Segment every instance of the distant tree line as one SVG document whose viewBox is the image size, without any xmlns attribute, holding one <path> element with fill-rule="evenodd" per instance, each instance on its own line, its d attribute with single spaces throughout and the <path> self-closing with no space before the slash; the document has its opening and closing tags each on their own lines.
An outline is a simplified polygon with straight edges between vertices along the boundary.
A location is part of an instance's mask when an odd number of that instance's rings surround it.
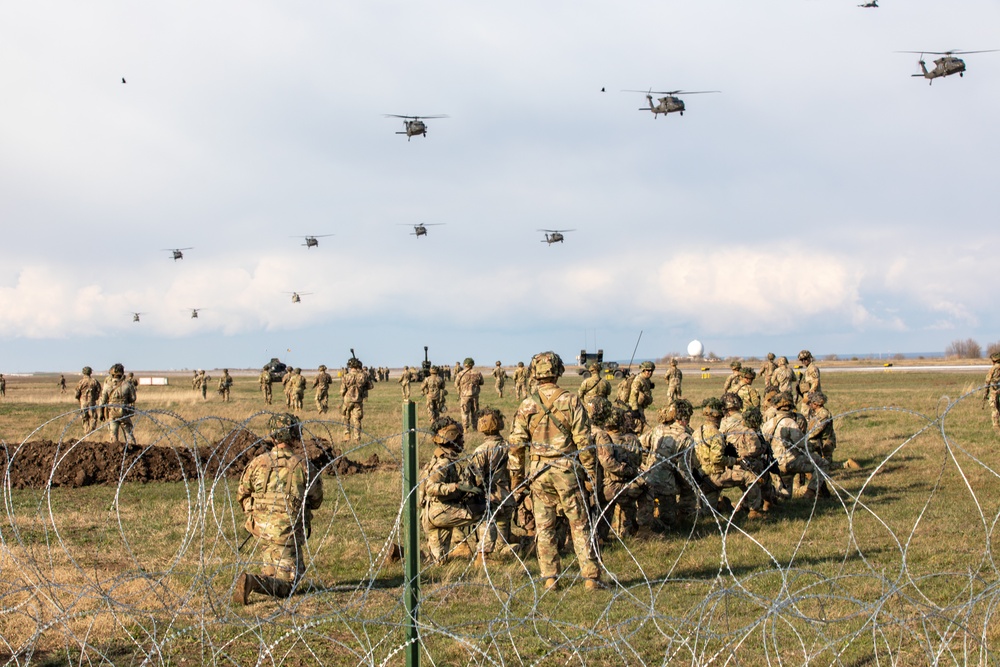
<svg viewBox="0 0 1000 667">
<path fill-rule="evenodd" d="M 978 359 L 983 357 L 983 350 L 981 345 L 972 338 L 962 340 L 955 340 L 945 349 L 945 356 L 950 358 L 973 359 Z M 986 357 L 1000 351 L 1000 341 L 988 345 L 986 349 Z"/>
</svg>

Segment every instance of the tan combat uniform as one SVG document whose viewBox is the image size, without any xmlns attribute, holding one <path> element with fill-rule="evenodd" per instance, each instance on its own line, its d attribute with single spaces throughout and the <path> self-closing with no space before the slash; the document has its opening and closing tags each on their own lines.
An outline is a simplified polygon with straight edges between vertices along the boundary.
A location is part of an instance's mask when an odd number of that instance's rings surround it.
<svg viewBox="0 0 1000 667">
<path fill-rule="evenodd" d="M 402 396 L 402 400 L 406 401 L 410 400 L 410 381 L 411 383 L 410 371 L 408 367 L 404 367 L 398 382 L 401 386 Z"/>
<path fill-rule="evenodd" d="M 578 395 L 580 399 L 585 401 L 591 397 L 600 396 L 605 398 L 609 398 L 612 389 L 611 384 L 599 374 L 592 374 L 591 376 L 583 380 L 578 390 Z"/>
<path fill-rule="evenodd" d="M 469 459 L 467 472 L 474 485 L 484 490 L 487 505 L 485 519 L 478 528 L 479 551 L 489 554 L 495 551 L 499 537 L 508 546 L 511 542 L 511 520 L 515 504 L 511 491 L 511 482 L 508 468 L 509 446 L 499 434 L 487 435 Z"/>
<path fill-rule="evenodd" d="M 459 391 L 459 398 L 463 427 L 468 430 L 474 429 L 474 416 L 479 409 L 480 388 L 484 383 L 484 379 L 481 373 L 470 366 L 457 374 L 454 382 Z"/>
<path fill-rule="evenodd" d="M 438 372 L 432 372 L 423 382 L 421 388 L 421 393 L 426 397 L 426 407 L 428 414 L 429 425 L 437 420 L 445 409 L 445 395 L 446 397 L 445 382 Z"/>
<path fill-rule="evenodd" d="M 260 388 L 264 396 L 266 406 L 272 404 L 272 377 L 269 369 L 263 369 L 259 377 L 259 382 Z"/>
<path fill-rule="evenodd" d="M 345 438 L 355 441 L 360 442 L 362 431 L 362 423 L 364 415 L 363 403 L 372 387 L 372 383 L 366 373 L 357 368 L 351 368 L 342 380 L 340 391 L 342 398 L 342 413 L 345 423 Z"/>
<path fill-rule="evenodd" d="M 459 452 L 439 445 L 435 449 L 432 457 L 421 474 L 422 483 L 420 503 L 422 509 L 421 524 L 424 533 L 427 537 L 431 558 L 436 562 L 444 562 L 452 548 L 451 543 L 453 529 L 470 525 L 479 519 L 480 514 L 462 501 L 465 494 L 457 489 L 462 480 L 461 471 L 457 462 Z"/>
<path fill-rule="evenodd" d="M 101 392 L 100 401 L 105 421 L 108 422 L 113 442 L 118 443 L 120 431 L 124 431 L 124 439 L 126 444 L 136 444 L 133 429 L 132 416 L 135 411 L 134 407 L 136 396 L 133 387 L 124 377 L 109 375 L 106 379 Z"/>
<path fill-rule="evenodd" d="M 495 379 L 495 389 L 497 392 L 499 398 L 503 398 L 503 392 L 506 382 L 508 376 L 507 375 L 506 370 L 499 366 L 496 366 L 493 371 L 492 374 Z"/>
<path fill-rule="evenodd" d="M 774 417 L 763 423 L 761 431 L 762 435 L 771 445 L 772 453 L 779 467 L 780 473 L 784 478 L 799 473 L 810 473 L 812 477 L 807 488 L 814 494 L 820 491 L 823 478 L 822 472 L 828 471 L 827 461 L 818 455 L 808 456 L 806 449 L 806 437 L 800 427 L 802 416 L 789 409 L 778 409 Z M 783 481 L 790 490 L 792 487 L 792 479 L 787 479 Z"/>
<path fill-rule="evenodd" d="M 312 387 L 316 389 L 315 396 L 315 401 L 317 408 L 318 414 L 322 415 L 328 413 L 328 398 L 329 388 L 333 380 L 331 375 L 324 370 L 319 371 L 314 380 Z"/>
<path fill-rule="evenodd" d="M 995 429 L 1000 433 L 1000 362 L 995 361 L 986 378 L 986 390 L 984 396 L 984 401 L 990 404 L 992 424 Z"/>
<path fill-rule="evenodd" d="M 527 397 L 527 390 L 528 368 L 524 366 L 519 366 L 514 370 L 513 378 L 515 385 L 516 399 L 521 400 Z"/>
<path fill-rule="evenodd" d="M 96 406 L 101 396 L 102 390 L 101 384 L 90 375 L 86 375 L 78 382 L 75 392 L 75 397 L 79 402 L 84 431 L 89 432 L 92 428 L 96 429 L 99 424 L 96 411 Z"/>
<path fill-rule="evenodd" d="M 667 383 L 667 393 L 666 404 L 669 406 L 673 401 L 682 397 L 682 389 L 683 373 L 677 366 L 671 366 L 665 374 L 665 379 Z"/>
<path fill-rule="evenodd" d="M 225 371 L 223 375 L 219 380 L 218 391 L 224 402 L 230 402 L 231 387 L 233 383 L 232 377 Z"/>
</svg>

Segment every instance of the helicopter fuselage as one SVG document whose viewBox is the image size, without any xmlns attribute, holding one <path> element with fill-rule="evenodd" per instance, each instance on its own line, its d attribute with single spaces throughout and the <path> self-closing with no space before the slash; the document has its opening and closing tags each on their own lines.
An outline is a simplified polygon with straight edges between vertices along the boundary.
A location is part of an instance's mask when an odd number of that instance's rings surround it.
<svg viewBox="0 0 1000 667">
<path fill-rule="evenodd" d="M 947 56 L 933 60 L 935 67 L 929 71 L 922 59 L 919 64 L 923 73 L 912 75 L 929 79 L 931 83 L 934 78 L 946 77 L 955 74 L 963 76 L 966 69 L 965 60 L 952 56 Z"/>
<path fill-rule="evenodd" d="M 404 121 L 405 131 L 403 132 L 397 132 L 397 134 L 405 134 L 409 140 L 412 136 L 422 135 L 426 137 L 427 130 L 426 125 L 422 120 L 410 120 L 408 121 Z"/>
<path fill-rule="evenodd" d="M 660 114 L 678 113 L 682 116 L 685 109 L 685 103 L 680 98 L 673 96 L 669 96 L 658 98 L 658 103 L 654 105 L 652 96 L 647 95 L 649 107 L 639 109 L 651 111 L 654 114 L 654 118 Z"/>
<path fill-rule="evenodd" d="M 307 242 L 305 244 L 307 248 L 318 247 L 318 240 L 314 237 L 306 237 L 305 241 Z"/>
<path fill-rule="evenodd" d="M 560 233 L 554 233 L 552 234 L 546 234 L 544 241 L 550 245 L 557 242 L 562 243 L 564 240 L 564 235 Z"/>
</svg>

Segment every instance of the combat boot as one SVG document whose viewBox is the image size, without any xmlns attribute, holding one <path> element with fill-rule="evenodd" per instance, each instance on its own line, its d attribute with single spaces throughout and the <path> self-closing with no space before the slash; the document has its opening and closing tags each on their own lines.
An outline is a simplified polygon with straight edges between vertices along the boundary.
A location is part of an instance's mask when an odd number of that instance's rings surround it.
<svg viewBox="0 0 1000 667">
<path fill-rule="evenodd" d="M 849 458 L 843 462 L 842 466 L 844 469 L 857 470 L 861 470 L 861 465 L 852 458 Z"/>
<path fill-rule="evenodd" d="M 248 604 L 248 598 L 251 591 L 251 586 L 250 577 L 247 573 L 243 572 L 237 578 L 232 595 L 232 600 L 234 604 L 244 606 Z"/>
<path fill-rule="evenodd" d="M 747 515 L 749 520 L 764 520 L 768 518 L 767 514 L 761 511 L 751 509 Z"/>
<path fill-rule="evenodd" d="M 815 500 L 817 496 L 816 491 L 812 488 L 808 488 L 802 498 L 806 500 Z"/>
<path fill-rule="evenodd" d="M 470 558 L 473 554 L 471 549 L 467 541 L 463 541 L 451 550 L 448 555 L 449 558 Z"/>
<path fill-rule="evenodd" d="M 555 591 L 559 590 L 559 585 L 557 577 L 550 577 L 545 579 L 544 587 L 546 591 Z"/>
<path fill-rule="evenodd" d="M 606 590 L 607 586 L 597 578 L 591 579 L 589 578 L 584 581 L 585 590 L 589 591 L 593 591 Z"/>
</svg>

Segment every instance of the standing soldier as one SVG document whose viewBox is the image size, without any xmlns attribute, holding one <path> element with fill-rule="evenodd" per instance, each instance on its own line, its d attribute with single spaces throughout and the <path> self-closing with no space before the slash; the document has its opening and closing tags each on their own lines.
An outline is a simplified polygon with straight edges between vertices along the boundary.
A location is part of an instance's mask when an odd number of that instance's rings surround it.
<svg viewBox="0 0 1000 667">
<path fill-rule="evenodd" d="M 454 368 L 452 372 L 455 379 L 457 379 L 457 377 L 461 371 L 462 370 L 462 366 L 460 362 L 456 361 Z M 453 378 L 448 378 L 451 379 Z"/>
<path fill-rule="evenodd" d="M 370 379 L 362 369 L 362 362 L 353 356 L 348 361 L 348 371 L 341 383 L 340 394 L 342 398 L 342 413 L 345 424 L 345 439 L 357 442 L 361 441 L 363 415 L 363 403 L 372 387 Z"/>
<path fill-rule="evenodd" d="M 761 408 L 761 398 L 759 392 L 751 386 L 756 378 L 756 372 L 751 367 L 746 367 L 741 370 L 741 379 L 739 387 L 736 393 L 743 402 L 743 412 L 752 407 Z"/>
<path fill-rule="evenodd" d="M 668 407 L 676 400 L 682 397 L 682 389 L 683 373 L 678 367 L 678 361 L 675 357 L 670 360 L 670 366 L 665 375 L 665 379 L 667 382 L 667 396 L 666 400 Z"/>
<path fill-rule="evenodd" d="M 139 384 L 135 377 L 133 372 L 129 372 L 126 379 L 132 386 L 133 391 L 137 394 Z"/>
<path fill-rule="evenodd" d="M 207 389 L 212 376 L 206 374 L 205 370 L 200 370 L 199 373 L 198 386 L 201 392 L 203 400 L 207 400 Z"/>
<path fill-rule="evenodd" d="M 991 354 L 990 359 L 994 363 L 987 376 L 984 397 L 984 403 L 990 404 L 991 412 L 992 424 L 995 430 L 1000 434 L 1000 350 Z"/>
<path fill-rule="evenodd" d="M 737 387 L 739 386 L 740 373 L 742 366 L 740 361 L 732 361 L 730 365 L 731 369 L 731 374 L 727 377 L 724 385 L 723 394 L 730 392 L 735 392 Z"/>
<path fill-rule="evenodd" d="M 61 374 L 59 379 L 58 384 L 60 390 L 60 394 L 65 394 L 67 390 L 65 375 Z"/>
<path fill-rule="evenodd" d="M 798 356 L 799 361 L 806 366 L 799 376 L 798 389 L 798 393 L 801 399 L 800 408 L 800 412 L 807 413 L 808 409 L 807 396 L 812 392 L 822 392 L 820 380 L 820 370 L 809 350 L 802 350 Z"/>
<path fill-rule="evenodd" d="M 5 397 L 6 393 L 6 380 L 3 374 L 0 372 L 0 397 Z"/>
<path fill-rule="evenodd" d="M 590 377 L 584 379 L 578 390 L 578 397 L 586 403 L 586 402 L 593 397 L 599 396 L 606 399 L 611 393 L 611 385 L 601 374 L 601 365 L 595 362 L 590 365 L 588 369 L 591 373 Z"/>
<path fill-rule="evenodd" d="M 259 376 L 259 385 L 263 395 L 266 405 L 272 405 L 272 378 L 269 366 L 265 365 L 262 370 Z"/>
<path fill-rule="evenodd" d="M 411 380 L 409 366 L 404 366 L 400 377 L 398 381 L 401 386 L 402 394 L 402 401 L 410 401 L 410 384 Z"/>
<path fill-rule="evenodd" d="M 92 429 L 96 429 L 99 425 L 95 408 L 101 395 L 101 385 L 96 379 L 92 378 L 92 368 L 86 365 L 82 370 L 83 377 L 76 386 L 75 397 L 79 402 L 81 411 L 84 431 L 86 433 Z"/>
<path fill-rule="evenodd" d="M 130 382 L 126 382 L 124 368 L 121 363 L 116 363 L 111 368 L 103 386 L 100 399 L 100 403 L 104 421 L 108 422 L 113 442 L 118 444 L 120 430 L 124 430 L 124 439 L 126 444 L 136 444 L 131 417 L 134 413 L 135 393 Z"/>
<path fill-rule="evenodd" d="M 475 361 L 471 358 L 464 358 L 464 369 L 456 375 L 454 382 L 459 391 L 460 407 L 464 429 L 470 429 L 474 427 L 474 416 L 479 409 L 479 403 L 480 387 L 485 383 L 482 374 L 474 369 Z"/>
<path fill-rule="evenodd" d="M 445 408 L 445 397 L 447 393 L 444 380 L 441 376 L 438 366 L 432 366 L 428 375 L 422 383 L 421 392 L 426 398 L 426 405 L 429 423 L 433 423 L 438 420 Z"/>
<path fill-rule="evenodd" d="M 303 375 L 301 368 L 295 368 L 292 377 L 289 382 L 292 398 L 292 406 L 294 410 L 299 411 L 303 410 L 304 394 L 306 390 L 307 382 Z"/>
<path fill-rule="evenodd" d="M 289 597 L 305 572 L 304 554 L 306 542 L 310 534 L 312 515 L 323 503 L 322 477 L 304 455 L 300 423 L 293 414 L 276 414 L 268 422 L 270 432 L 268 439 L 273 445 L 271 451 L 253 458 L 243 473 L 238 490 L 238 499 L 247 518 L 245 528 L 261 544 L 263 565 L 261 576 L 242 572 L 237 578 L 232 597 L 234 604 L 246 605 L 251 592 L 277 597 Z"/>
<path fill-rule="evenodd" d="M 495 379 L 495 388 L 499 398 L 503 398 L 503 392 L 507 378 L 507 373 L 501 366 L 501 362 L 497 361 L 494 369 L 492 373 Z"/>
<path fill-rule="evenodd" d="M 650 361 L 643 361 L 640 366 L 640 371 L 636 378 L 632 381 L 630 388 L 628 402 L 628 408 L 639 413 L 643 426 L 645 423 L 645 408 L 650 406 L 653 401 L 652 393 L 654 386 L 651 378 L 655 370 L 655 364 Z"/>
<path fill-rule="evenodd" d="M 476 449 L 469 460 L 467 471 L 470 484 L 483 490 L 486 504 L 485 519 L 478 528 L 478 542 L 477 563 L 484 565 L 488 557 L 496 550 L 498 537 L 508 548 L 512 541 L 511 520 L 515 502 L 511 493 L 510 476 L 508 468 L 509 446 L 500 435 L 505 426 L 502 413 L 497 409 L 486 407 L 477 412 L 477 430 L 486 437 Z"/>
<path fill-rule="evenodd" d="M 282 378 L 283 392 L 286 397 L 286 407 L 291 408 L 293 400 L 292 395 L 293 386 L 292 385 L 292 380 L 294 373 L 294 369 L 291 367 L 287 367 L 285 372 Z"/>
<path fill-rule="evenodd" d="M 527 379 L 528 373 L 522 361 L 519 361 L 513 375 L 515 386 L 516 398 L 520 401 L 527 397 Z"/>
<path fill-rule="evenodd" d="M 193 370 L 192 385 L 192 390 L 197 393 L 200 388 L 199 374 L 197 370 Z"/>
<path fill-rule="evenodd" d="M 536 547 L 541 574 L 547 590 L 557 590 L 561 564 L 556 541 L 556 523 L 561 514 L 567 519 L 581 572 L 589 591 L 602 588 L 595 544 L 592 540 L 589 509 L 586 493 L 593 490 L 597 461 L 590 447 L 589 419 L 578 397 L 560 388 L 556 383 L 565 370 L 561 358 L 555 352 L 544 352 L 533 356 L 530 367 L 531 376 L 538 383 L 537 392 L 522 401 L 515 416 L 510 440 L 511 446 L 509 465 L 512 485 L 515 489 L 529 480 L 536 531 Z"/>
<path fill-rule="evenodd" d="M 223 374 L 219 381 L 218 392 L 224 402 L 230 402 L 230 394 L 233 381 L 229 373 L 228 369 L 223 369 Z"/>
<path fill-rule="evenodd" d="M 328 393 L 329 387 L 332 383 L 332 376 L 327 373 L 327 367 L 321 363 L 318 368 L 318 372 L 311 387 L 316 388 L 315 398 L 318 414 L 322 415 L 328 413 Z"/>
<path fill-rule="evenodd" d="M 777 366 L 775 362 L 775 354 L 772 352 L 768 352 L 766 358 L 761 367 L 758 374 L 762 379 L 765 393 L 773 385 L 772 378 Z"/>
<path fill-rule="evenodd" d="M 783 356 L 778 358 L 777 362 L 777 366 L 771 378 L 774 389 L 779 393 L 787 392 L 791 394 L 793 390 L 795 377 L 794 371 L 789 367 L 787 358 Z"/>
</svg>

